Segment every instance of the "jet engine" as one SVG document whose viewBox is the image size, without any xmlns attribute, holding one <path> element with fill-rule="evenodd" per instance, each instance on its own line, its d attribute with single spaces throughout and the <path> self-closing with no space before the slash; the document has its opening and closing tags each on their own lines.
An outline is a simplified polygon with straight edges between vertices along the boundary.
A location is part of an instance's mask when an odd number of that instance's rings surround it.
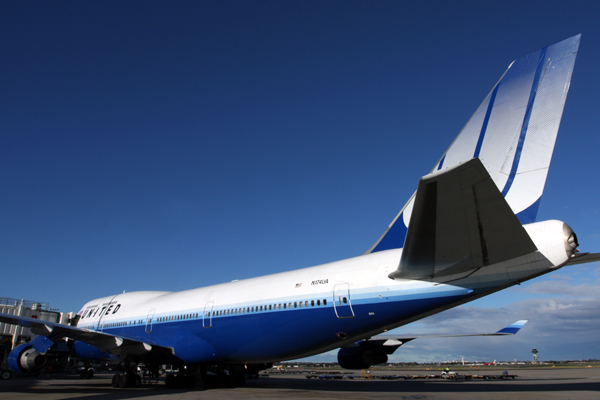
<svg viewBox="0 0 600 400">
<path fill-rule="evenodd" d="M 46 357 L 40 354 L 34 349 L 32 343 L 24 343 L 14 348 L 9 354 L 7 361 L 10 370 L 21 375 L 32 375 L 40 371 L 46 362 Z"/>
</svg>

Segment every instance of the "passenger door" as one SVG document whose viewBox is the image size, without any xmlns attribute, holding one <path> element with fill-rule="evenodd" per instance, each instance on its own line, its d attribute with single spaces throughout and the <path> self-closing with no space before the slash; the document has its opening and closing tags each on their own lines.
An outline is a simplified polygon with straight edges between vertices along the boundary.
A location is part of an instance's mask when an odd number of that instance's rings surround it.
<svg viewBox="0 0 600 400">
<path fill-rule="evenodd" d="M 348 283 L 334 285 L 333 294 L 334 310 L 336 314 L 337 318 L 354 318 L 355 316 L 352 308 L 350 296 L 350 288 Z"/>
<path fill-rule="evenodd" d="M 203 320 L 203 326 L 204 328 L 208 328 L 212 327 L 212 313 L 214 302 L 215 301 L 210 301 L 206 303 L 204 311 Z"/>
</svg>

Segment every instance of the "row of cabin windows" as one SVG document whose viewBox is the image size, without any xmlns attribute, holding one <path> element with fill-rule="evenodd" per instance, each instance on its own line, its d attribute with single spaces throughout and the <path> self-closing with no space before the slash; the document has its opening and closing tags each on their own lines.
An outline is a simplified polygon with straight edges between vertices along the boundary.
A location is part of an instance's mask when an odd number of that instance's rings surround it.
<svg viewBox="0 0 600 400">
<path fill-rule="evenodd" d="M 213 311 L 212 316 L 234 315 L 258 312 L 297 308 L 321 306 L 327 306 L 327 299 L 320 300 L 320 299 L 315 300 L 274 304 L 232 309 Z M 157 318 L 157 322 L 163 322 L 174 321 L 198 318 L 199 314 L 194 312 L 193 314 L 177 315 Z M 118 327 L 137 324 L 143 324 L 145 320 L 139 320 L 137 321 L 121 322 L 102 325 L 101 328 L 107 328 Z M 347 304 L 347 298 L 344 296 L 342 300 L 343 304 Z M 91 326 L 87 329 L 92 329 L 95 327 Z"/>
<path fill-rule="evenodd" d="M 119 327 L 135 325 L 141 325 L 145 323 L 145 320 L 138 320 L 136 321 L 120 322 L 104 324 L 100 325 L 100 329 L 107 328 Z M 82 326 L 79 328 L 93 330 L 97 327 L 94 325 L 91 325 L 87 326 Z"/>
<path fill-rule="evenodd" d="M 193 314 L 178 315 L 174 316 L 160 317 L 157 320 L 157 322 L 161 322 L 174 321 L 191 319 L 198 318 L 199 314 L 195 313 Z"/>
<path fill-rule="evenodd" d="M 322 300 L 318 299 L 317 300 L 303 301 L 291 303 L 292 302 L 286 303 L 273 304 L 241 308 L 222 310 L 212 312 L 212 316 L 219 316 L 234 315 L 251 313 L 267 311 L 272 311 L 286 309 L 309 307 L 322 306 L 320 305 L 327 306 L 327 299 Z"/>
</svg>

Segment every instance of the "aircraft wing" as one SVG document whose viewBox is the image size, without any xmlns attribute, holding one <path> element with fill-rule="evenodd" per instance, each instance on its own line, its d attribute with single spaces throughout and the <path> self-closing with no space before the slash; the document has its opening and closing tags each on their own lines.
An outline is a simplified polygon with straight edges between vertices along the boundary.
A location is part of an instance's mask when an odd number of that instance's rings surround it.
<svg viewBox="0 0 600 400">
<path fill-rule="evenodd" d="M 374 336 L 362 342 L 367 344 L 370 346 L 382 346 L 394 350 L 386 354 L 390 354 L 400 346 L 415 339 L 422 338 L 432 338 L 478 336 L 496 336 L 515 335 L 529 320 L 519 320 L 504 328 L 496 332 L 480 333 L 448 334 L 401 334 L 395 335 L 391 334 L 387 335 L 380 335 Z"/>
<path fill-rule="evenodd" d="M 97 348 L 106 353 L 122 358 L 128 355 L 140 357 L 174 356 L 174 349 L 138 340 L 90 330 L 38 319 L 12 315 L 10 314 L 0 313 L 0 322 L 26 327 L 31 329 L 34 334 L 46 337 L 46 340 L 35 340 L 33 346 L 40 354 L 44 354 L 50 347 L 55 342 L 64 338 L 68 338 L 88 344 Z"/>
</svg>

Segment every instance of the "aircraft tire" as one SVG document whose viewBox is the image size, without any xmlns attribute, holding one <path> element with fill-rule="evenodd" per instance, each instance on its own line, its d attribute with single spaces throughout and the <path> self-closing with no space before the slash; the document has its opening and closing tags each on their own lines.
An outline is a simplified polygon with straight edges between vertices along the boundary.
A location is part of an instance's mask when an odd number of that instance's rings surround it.
<svg viewBox="0 0 600 400">
<path fill-rule="evenodd" d="M 207 374 L 204 379 L 204 385 L 205 389 L 211 389 L 218 388 L 219 386 L 219 378 L 217 375 L 211 374 Z"/>
<path fill-rule="evenodd" d="M 119 379 L 119 388 L 124 388 L 128 387 L 128 378 L 126 374 L 119 374 L 120 378 Z"/>
<path fill-rule="evenodd" d="M 182 378 L 182 388 L 190 389 L 194 389 L 196 386 L 196 379 L 191 375 L 183 375 Z"/>
<path fill-rule="evenodd" d="M 141 378 L 140 376 L 136 374 L 134 377 L 134 387 L 136 388 L 140 388 L 141 386 Z"/>
<path fill-rule="evenodd" d="M 86 372 L 86 379 L 93 379 L 94 375 L 94 370 L 90 368 Z"/>
<path fill-rule="evenodd" d="M 226 388 L 235 388 L 236 386 L 236 381 L 234 376 L 230 375 L 224 375 L 222 378 L 223 387 Z"/>
<path fill-rule="evenodd" d="M 114 374 L 112 380 L 112 387 L 117 388 L 121 387 L 120 386 L 121 374 Z"/>
<path fill-rule="evenodd" d="M 240 387 L 244 387 L 246 383 L 246 378 L 245 374 L 240 373 L 233 376 L 235 385 L 235 386 Z"/>
<path fill-rule="evenodd" d="M 174 375 L 172 374 L 168 374 L 165 379 L 165 385 L 166 387 L 171 389 L 176 387 L 176 379 Z"/>
</svg>

